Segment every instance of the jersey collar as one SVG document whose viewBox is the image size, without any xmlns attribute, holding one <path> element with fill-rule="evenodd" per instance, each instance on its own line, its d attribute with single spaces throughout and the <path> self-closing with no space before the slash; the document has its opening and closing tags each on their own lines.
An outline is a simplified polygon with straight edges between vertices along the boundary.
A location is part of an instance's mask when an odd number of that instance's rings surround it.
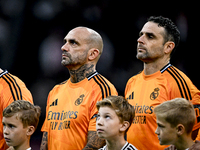
<svg viewBox="0 0 200 150">
<path fill-rule="evenodd" d="M 173 66 L 169 63 L 163 67 L 160 71 L 162 73 L 168 68 L 171 66 Z"/>
<path fill-rule="evenodd" d="M 0 78 L 4 75 L 8 73 L 8 71 L 6 70 L 0 74 Z"/>
<path fill-rule="evenodd" d="M 87 77 L 88 81 L 89 80 L 95 76 L 95 75 L 99 74 L 96 70 L 95 72 L 91 74 L 88 76 Z"/>
</svg>

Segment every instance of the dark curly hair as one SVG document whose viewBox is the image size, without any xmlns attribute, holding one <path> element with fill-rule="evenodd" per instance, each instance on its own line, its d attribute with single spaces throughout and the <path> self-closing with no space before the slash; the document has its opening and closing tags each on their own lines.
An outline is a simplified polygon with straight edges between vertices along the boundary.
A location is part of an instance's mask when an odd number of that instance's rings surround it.
<svg viewBox="0 0 200 150">
<path fill-rule="evenodd" d="M 162 16 L 152 16 L 150 17 L 149 17 L 147 21 L 149 22 L 153 22 L 158 24 L 158 26 L 160 26 L 164 28 L 166 32 L 165 31 L 164 40 L 164 44 L 168 41 L 173 41 L 175 44 L 174 50 L 171 52 L 175 53 L 174 52 L 179 44 L 180 40 L 180 32 L 175 24 L 168 18 L 166 18 Z M 172 53 L 171 54 L 172 56 Z"/>
</svg>

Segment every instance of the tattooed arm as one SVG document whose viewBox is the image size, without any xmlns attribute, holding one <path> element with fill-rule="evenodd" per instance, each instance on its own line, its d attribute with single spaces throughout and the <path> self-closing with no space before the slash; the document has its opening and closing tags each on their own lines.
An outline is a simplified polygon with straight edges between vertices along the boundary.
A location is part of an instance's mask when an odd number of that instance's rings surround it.
<svg viewBox="0 0 200 150">
<path fill-rule="evenodd" d="M 40 150 L 48 150 L 48 132 L 43 132 L 42 142 L 41 143 Z"/>
<path fill-rule="evenodd" d="M 97 150 L 102 147 L 106 144 L 104 139 L 100 139 L 97 134 L 96 131 L 89 131 L 88 133 L 87 142 L 88 140 L 87 144 L 83 150 Z"/>
</svg>

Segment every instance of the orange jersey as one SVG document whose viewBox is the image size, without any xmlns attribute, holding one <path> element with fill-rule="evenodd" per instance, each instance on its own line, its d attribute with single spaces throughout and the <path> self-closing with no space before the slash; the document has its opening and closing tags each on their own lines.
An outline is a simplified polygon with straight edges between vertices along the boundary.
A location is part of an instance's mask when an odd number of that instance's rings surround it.
<svg viewBox="0 0 200 150">
<path fill-rule="evenodd" d="M 2 118 L 3 118 L 2 114 L 4 109 L 10 104 L 14 101 L 17 100 L 26 100 L 32 103 L 33 103 L 33 99 L 31 94 L 29 90 L 28 90 L 23 82 L 17 77 L 9 73 L 7 72 L 9 71 L 4 71 L 4 72 L 0 74 L 0 114 L 1 112 L 0 119 L 0 150 L 4 150 L 4 149 L 8 148 L 3 137 L 3 131 Z"/>
<path fill-rule="evenodd" d="M 151 75 L 145 75 L 143 71 L 139 74 L 129 79 L 126 86 L 125 92 L 125 96 L 128 100 L 130 104 L 134 106 L 136 114 L 132 125 L 128 131 L 127 136 L 127 141 L 135 146 L 139 149 L 142 150 L 150 149 L 155 150 L 162 150 L 167 146 L 160 146 L 158 138 L 155 133 L 156 127 L 157 129 L 156 117 L 154 113 L 154 107 L 164 102 L 175 98 L 182 97 L 192 102 L 197 112 L 199 112 L 200 102 L 200 91 L 196 88 L 188 77 L 182 72 L 170 64 L 167 64 L 164 68 L 157 72 Z M 197 120 L 196 123 L 193 130 L 194 130 L 200 127 L 200 122 L 199 124 Z M 196 120 L 200 119 L 198 115 Z"/>
<path fill-rule="evenodd" d="M 200 129 L 198 133 L 198 134 L 195 140 L 196 140 L 200 141 Z"/>
<path fill-rule="evenodd" d="M 46 109 L 46 118 L 44 122 L 43 126 L 41 130 L 42 131 L 48 132 L 48 150 L 62 150 L 66 149 L 75 150 L 81 150 L 86 146 L 87 142 L 87 135 L 88 131 L 96 131 L 96 118 L 94 117 L 97 113 L 96 102 L 101 100 L 106 97 L 110 95 L 117 95 L 117 92 L 114 86 L 105 78 L 101 75 L 96 72 L 94 74 L 87 78 L 77 83 L 71 83 L 70 79 L 60 84 L 55 86 L 50 92 L 48 97 Z"/>
</svg>

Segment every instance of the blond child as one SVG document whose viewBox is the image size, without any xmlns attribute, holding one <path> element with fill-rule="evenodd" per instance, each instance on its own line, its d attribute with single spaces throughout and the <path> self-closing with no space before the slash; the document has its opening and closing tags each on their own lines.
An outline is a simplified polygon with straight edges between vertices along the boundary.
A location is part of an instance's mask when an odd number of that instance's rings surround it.
<svg viewBox="0 0 200 150">
<path fill-rule="evenodd" d="M 170 145 L 170 144 L 175 146 L 177 150 L 188 150 L 194 143 L 191 137 L 193 127 L 195 123 L 196 116 L 195 115 L 195 111 L 193 106 L 192 103 L 187 100 L 183 98 L 177 98 L 172 100 L 164 102 L 156 107 L 155 106 L 154 113 L 156 114 L 157 122 L 157 128 L 155 132 L 158 136 L 159 142 L 160 140 L 160 145 Z"/>
<path fill-rule="evenodd" d="M 135 111 L 133 107 L 128 102 L 128 101 L 121 96 L 110 96 L 96 103 L 98 104 L 96 104 L 98 111 L 99 111 L 97 116 L 96 127 L 99 138 L 102 138 L 106 140 L 106 145 L 102 148 L 99 150 L 136 150 L 136 148 L 125 140 L 125 135 L 132 123 L 135 115 Z"/>
<path fill-rule="evenodd" d="M 29 102 L 27 101 L 21 100 L 17 100 L 13 102 L 8 106 L 4 109 L 3 114 L 3 121 L 2 119 L 3 126 L 3 130 L 4 138 L 6 142 L 7 145 L 14 148 L 14 150 L 31 150 L 30 143 L 30 138 L 36 129 L 38 124 L 41 111 L 40 107 L 39 106 L 35 106 Z"/>
</svg>

